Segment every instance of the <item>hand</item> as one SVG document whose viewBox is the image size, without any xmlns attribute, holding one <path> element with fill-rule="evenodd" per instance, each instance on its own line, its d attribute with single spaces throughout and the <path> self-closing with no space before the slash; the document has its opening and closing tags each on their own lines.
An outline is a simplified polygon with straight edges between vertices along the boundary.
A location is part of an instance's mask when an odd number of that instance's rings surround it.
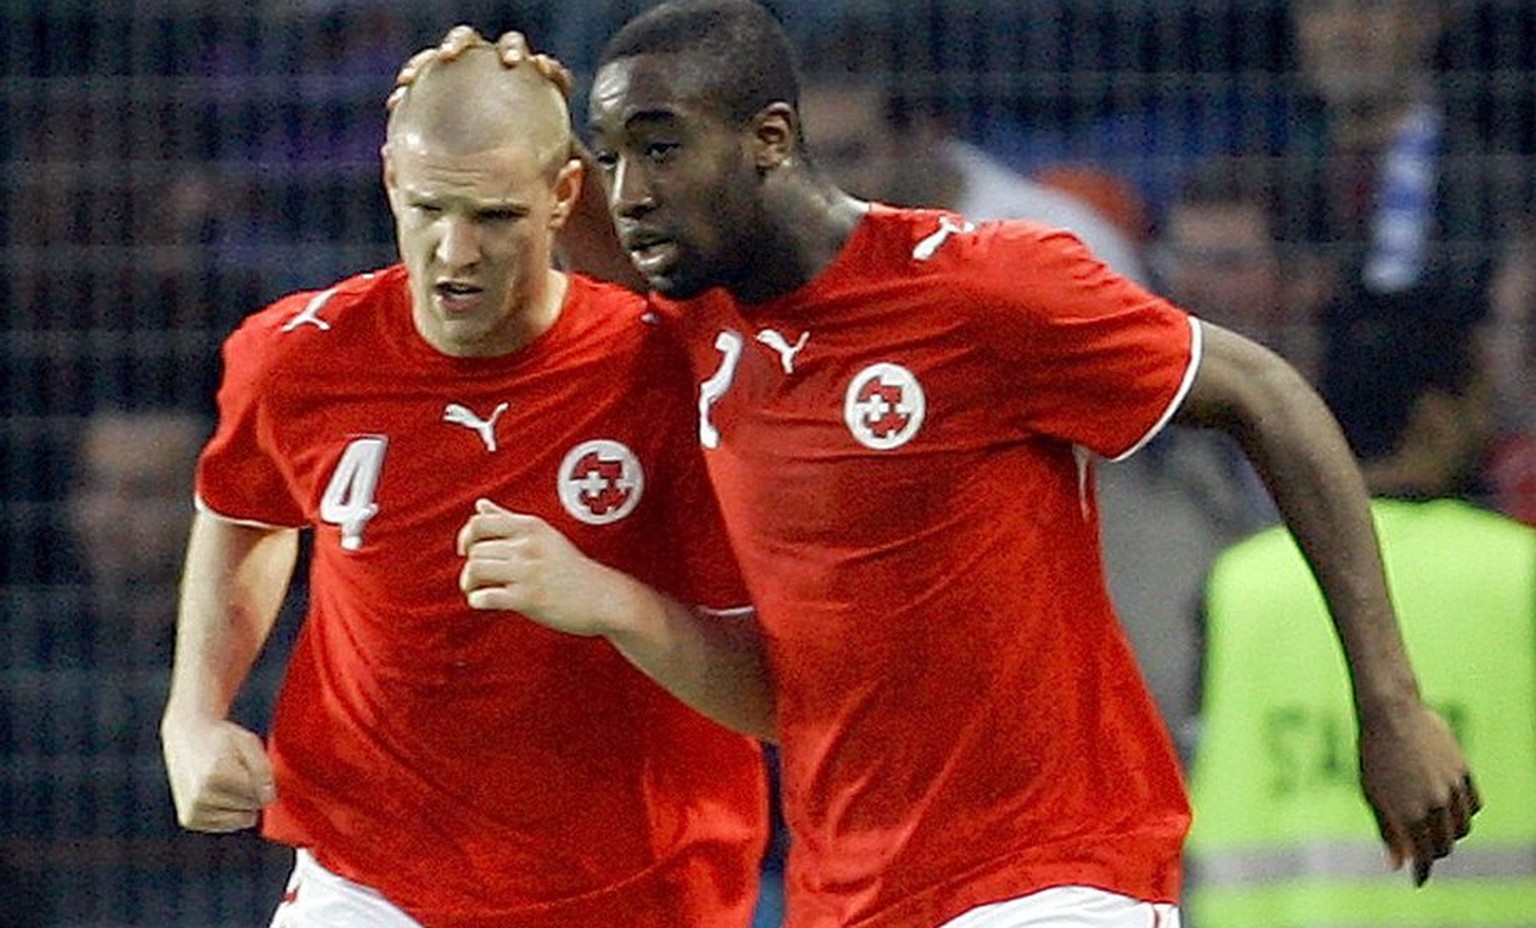
<svg viewBox="0 0 1536 928">
<path fill-rule="evenodd" d="M 410 58 L 397 75 L 394 88 L 386 106 L 393 108 L 429 63 L 440 60 L 449 61 L 456 58 L 469 48 L 490 47 L 490 43 L 469 25 L 458 25 L 449 30 L 439 45 L 421 50 Z M 558 60 L 546 54 L 532 52 L 524 35 L 516 31 L 508 31 L 500 36 L 494 46 L 503 65 L 508 68 L 515 68 L 524 63 L 531 65 L 538 73 L 553 84 L 567 100 L 570 96 L 575 83 L 572 75 Z"/>
<path fill-rule="evenodd" d="M 167 718 L 161 728 L 163 750 L 178 820 L 187 829 L 204 832 L 230 832 L 255 826 L 260 809 L 277 799 L 272 767 L 258 735 L 230 721 L 178 721 Z"/>
<path fill-rule="evenodd" d="M 1472 818 L 1482 806 L 1463 755 L 1447 725 L 1433 711 L 1416 702 L 1409 711 L 1361 724 L 1360 758 L 1363 787 L 1395 869 L 1411 858 L 1415 885 L 1422 885 L 1429 877 L 1433 861 L 1451 854 L 1455 842 L 1469 834 Z"/>
<path fill-rule="evenodd" d="M 604 618 L 616 614 L 627 591 L 626 577 L 584 556 L 564 535 L 536 516 L 512 512 L 481 499 L 474 514 L 458 534 L 457 551 L 467 559 L 460 575 L 460 586 L 473 609 L 515 611 L 553 630 L 586 637 L 604 635 L 617 629 Z"/>
</svg>

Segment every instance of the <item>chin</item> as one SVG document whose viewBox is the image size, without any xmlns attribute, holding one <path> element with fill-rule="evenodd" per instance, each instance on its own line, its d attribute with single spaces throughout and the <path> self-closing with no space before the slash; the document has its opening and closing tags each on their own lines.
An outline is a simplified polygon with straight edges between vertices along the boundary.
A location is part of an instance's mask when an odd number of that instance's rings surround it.
<svg viewBox="0 0 1536 928">
<path fill-rule="evenodd" d="M 674 300 L 688 300 L 698 296 L 710 288 L 708 283 L 671 273 L 663 273 L 647 277 L 647 281 L 652 290 L 666 298 Z"/>
</svg>

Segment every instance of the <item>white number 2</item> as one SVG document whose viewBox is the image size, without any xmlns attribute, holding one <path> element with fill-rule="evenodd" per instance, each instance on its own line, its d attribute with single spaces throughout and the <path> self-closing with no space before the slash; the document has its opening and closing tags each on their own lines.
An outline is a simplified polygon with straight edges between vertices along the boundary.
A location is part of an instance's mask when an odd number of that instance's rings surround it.
<svg viewBox="0 0 1536 928">
<path fill-rule="evenodd" d="M 744 341 L 741 335 L 733 331 L 726 330 L 719 333 L 715 342 L 715 348 L 723 354 L 720 366 L 713 375 L 701 383 L 699 398 L 699 439 L 702 446 L 711 449 L 718 448 L 720 441 L 719 432 L 709 419 L 711 407 L 731 387 L 743 350 Z"/>
<path fill-rule="evenodd" d="M 361 549 L 363 530 L 367 523 L 379 510 L 374 498 L 386 451 L 387 439 L 379 435 L 354 439 L 345 449 L 320 500 L 320 517 L 324 522 L 338 525 L 341 530 L 341 545 L 344 550 L 355 551 Z"/>
</svg>

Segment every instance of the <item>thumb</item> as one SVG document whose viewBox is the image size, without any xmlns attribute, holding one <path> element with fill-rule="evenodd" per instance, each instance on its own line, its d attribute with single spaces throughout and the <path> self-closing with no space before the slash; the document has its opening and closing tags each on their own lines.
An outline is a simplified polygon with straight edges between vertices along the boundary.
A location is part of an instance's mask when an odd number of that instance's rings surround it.
<svg viewBox="0 0 1536 928">
<path fill-rule="evenodd" d="M 476 512 L 479 514 L 511 514 L 511 511 L 504 508 L 486 498 L 479 498 L 476 502 Z"/>
<path fill-rule="evenodd" d="M 234 740 L 238 757 L 249 773 L 255 796 L 261 806 L 265 806 L 274 802 L 277 797 L 274 774 L 270 762 L 259 737 L 250 732 L 243 732 Z"/>
</svg>

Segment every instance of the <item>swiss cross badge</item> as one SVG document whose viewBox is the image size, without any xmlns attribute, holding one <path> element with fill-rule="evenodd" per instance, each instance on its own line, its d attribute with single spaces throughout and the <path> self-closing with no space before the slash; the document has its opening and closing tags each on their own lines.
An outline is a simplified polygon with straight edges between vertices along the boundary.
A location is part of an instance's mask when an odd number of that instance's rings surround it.
<svg viewBox="0 0 1536 928">
<path fill-rule="evenodd" d="M 598 439 L 584 442 L 574 447 L 566 454 L 560 469 L 558 491 L 561 504 L 571 516 L 587 524 L 600 525 L 611 523 L 623 518 L 633 511 L 643 494 L 644 476 L 639 459 L 628 447 L 618 441 Z"/>
<path fill-rule="evenodd" d="M 845 421 L 854 438 L 867 447 L 877 450 L 891 450 L 906 443 L 920 430 L 926 411 L 925 395 L 919 382 L 911 371 L 897 364 L 884 362 L 866 367 L 850 381 L 845 397 L 844 412 Z"/>
</svg>

